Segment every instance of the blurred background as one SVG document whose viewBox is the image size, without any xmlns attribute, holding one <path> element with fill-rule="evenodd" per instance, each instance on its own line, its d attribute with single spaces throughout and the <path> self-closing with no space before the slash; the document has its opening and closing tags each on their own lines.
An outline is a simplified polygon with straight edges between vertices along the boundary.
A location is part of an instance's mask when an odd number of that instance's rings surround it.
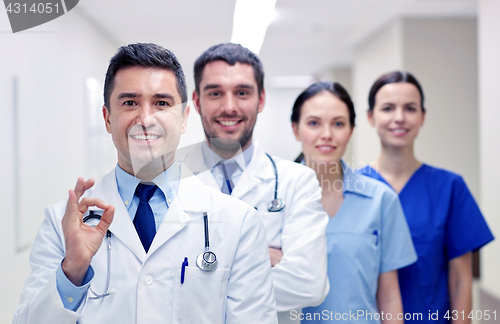
<svg viewBox="0 0 500 324">
<path fill-rule="evenodd" d="M 300 144 L 295 141 L 290 125 L 291 108 L 296 97 L 304 88 L 317 80 L 336 81 L 345 86 L 353 98 L 357 115 L 357 126 L 345 159 L 352 168 L 362 167 L 376 158 L 379 151 L 379 139 L 366 120 L 368 90 L 375 79 L 383 73 L 397 69 L 409 70 L 418 78 L 424 89 L 427 112 L 426 122 L 417 140 L 416 154 L 419 159 L 431 165 L 448 169 L 463 175 L 495 235 L 500 235 L 499 201 L 500 193 L 500 0 L 264 0 L 264 8 L 237 6 L 235 0 L 81 0 L 75 8 L 53 21 L 19 33 L 12 33 L 6 11 L 0 9 L 0 88 L 3 135 L 0 141 L 0 204 L 5 207 L 0 217 L 0 323 L 10 323 L 25 279 L 30 273 L 28 258 L 31 245 L 42 220 L 44 207 L 65 198 L 79 176 L 100 178 L 116 164 L 116 152 L 102 120 L 102 86 L 108 62 L 119 46 L 137 42 L 153 42 L 168 48 L 176 54 L 184 68 L 190 93 L 194 88 L 192 67 L 196 58 L 212 45 L 233 40 L 246 44 L 245 33 L 235 28 L 250 26 L 250 34 L 259 34 L 260 40 L 248 40 L 247 46 L 260 54 L 265 69 L 266 107 L 258 118 L 254 135 L 268 153 L 292 160 L 300 153 Z M 474 309 L 500 312 L 500 243 L 498 239 L 482 249 L 474 287 Z M 187 132 L 180 141 L 182 146 L 204 141 L 199 115 L 192 109 Z"/>
</svg>

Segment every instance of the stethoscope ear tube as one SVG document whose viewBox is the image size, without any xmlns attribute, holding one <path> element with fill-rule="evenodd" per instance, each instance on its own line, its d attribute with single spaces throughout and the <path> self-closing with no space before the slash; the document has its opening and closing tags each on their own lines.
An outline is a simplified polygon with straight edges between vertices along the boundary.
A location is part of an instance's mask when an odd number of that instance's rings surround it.
<svg viewBox="0 0 500 324">
<path fill-rule="evenodd" d="M 109 289 L 110 284 L 111 264 L 111 241 L 110 236 L 111 238 L 111 233 L 108 229 L 107 236 L 107 241 L 108 245 L 107 252 L 107 268 L 106 285 L 103 293 L 101 294 L 97 294 L 92 288 L 90 285 L 90 289 L 94 296 L 90 296 L 89 299 L 98 299 L 111 295 L 113 295 L 115 292 L 113 288 L 110 292 Z"/>
<path fill-rule="evenodd" d="M 286 204 L 284 200 L 280 198 L 277 198 L 278 188 L 278 174 L 277 167 L 274 161 L 271 156 L 267 153 L 265 153 L 268 157 L 273 165 L 275 173 L 275 183 L 274 198 L 268 205 L 268 211 L 271 212 L 278 212 L 282 210 L 285 206 Z"/>
<path fill-rule="evenodd" d="M 209 248 L 209 238 L 208 223 L 208 219 L 207 212 L 204 212 L 204 224 L 205 242 L 205 249 L 208 250 Z"/>
<path fill-rule="evenodd" d="M 90 290 L 94 296 L 89 296 L 89 299 L 99 299 L 111 295 L 116 294 L 114 289 L 109 290 L 110 283 L 111 267 L 111 232 L 108 230 L 106 234 L 107 246 L 107 270 L 106 283 L 104 291 L 102 294 L 97 294 L 90 285 Z M 100 220 L 102 215 L 97 214 L 92 210 L 90 210 L 88 215 L 83 218 L 84 223 L 92 219 L 96 219 Z"/>
<path fill-rule="evenodd" d="M 201 270 L 206 271 L 212 271 L 216 270 L 218 265 L 218 261 L 216 256 L 214 252 L 210 251 L 209 241 L 208 218 L 207 212 L 204 212 L 204 222 L 205 244 L 205 251 L 198 255 L 196 261 L 197 265 Z"/>
</svg>

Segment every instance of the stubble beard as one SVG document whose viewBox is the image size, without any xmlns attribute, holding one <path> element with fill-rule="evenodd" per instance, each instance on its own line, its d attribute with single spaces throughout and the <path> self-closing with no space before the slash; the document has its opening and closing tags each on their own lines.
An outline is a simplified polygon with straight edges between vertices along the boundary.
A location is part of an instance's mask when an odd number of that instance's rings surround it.
<svg viewBox="0 0 500 324">
<path fill-rule="evenodd" d="M 218 136 L 215 131 L 211 127 L 211 121 L 205 121 L 203 116 L 201 106 L 200 108 L 200 114 L 206 139 L 210 146 L 212 150 L 213 150 L 222 157 L 227 159 L 237 154 L 241 149 L 247 145 L 252 138 L 256 119 L 251 127 L 244 129 L 241 135 L 236 139 Z"/>
</svg>

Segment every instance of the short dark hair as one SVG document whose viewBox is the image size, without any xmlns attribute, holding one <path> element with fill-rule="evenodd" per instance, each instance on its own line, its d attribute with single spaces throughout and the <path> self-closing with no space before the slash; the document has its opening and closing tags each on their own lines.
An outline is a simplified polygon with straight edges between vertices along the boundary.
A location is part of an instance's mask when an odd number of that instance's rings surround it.
<svg viewBox="0 0 500 324">
<path fill-rule="evenodd" d="M 158 45 L 150 43 L 137 43 L 120 47 L 116 54 L 111 59 L 105 76 L 104 91 L 104 104 L 109 112 L 110 106 L 110 96 L 114 86 L 114 82 L 116 75 L 119 70 L 131 67 L 149 67 L 165 69 L 173 72 L 176 78 L 177 88 L 182 101 L 183 107 L 187 104 L 187 88 L 184 73 L 180 64 L 175 55 L 167 49 Z"/>
<path fill-rule="evenodd" d="M 239 44 L 229 43 L 223 43 L 211 47 L 202 54 L 196 61 L 194 67 L 195 89 L 198 94 L 200 89 L 199 89 L 205 66 L 209 63 L 216 61 L 223 61 L 232 66 L 237 63 L 248 64 L 252 66 L 259 93 L 260 94 L 264 88 L 264 75 L 263 66 L 258 56 L 246 48 Z"/>
<path fill-rule="evenodd" d="M 421 98 L 421 108 L 423 112 L 425 112 L 424 103 L 424 96 L 422 88 L 420 84 L 413 74 L 403 71 L 394 71 L 385 74 L 381 76 L 375 81 L 370 90 L 368 100 L 369 108 L 368 110 L 372 113 L 375 105 L 375 98 L 378 91 L 385 85 L 390 83 L 394 83 L 403 82 L 413 84 L 418 90 L 420 94 Z"/>
<path fill-rule="evenodd" d="M 299 123 L 301 113 L 301 109 L 303 105 L 307 100 L 324 91 L 328 91 L 329 92 L 338 98 L 347 105 L 349 116 L 349 120 L 351 127 L 355 127 L 355 114 L 354 105 L 348 93 L 343 86 L 338 83 L 325 81 L 321 81 L 315 83 L 302 92 L 297 98 L 292 108 L 291 123 Z"/>
</svg>

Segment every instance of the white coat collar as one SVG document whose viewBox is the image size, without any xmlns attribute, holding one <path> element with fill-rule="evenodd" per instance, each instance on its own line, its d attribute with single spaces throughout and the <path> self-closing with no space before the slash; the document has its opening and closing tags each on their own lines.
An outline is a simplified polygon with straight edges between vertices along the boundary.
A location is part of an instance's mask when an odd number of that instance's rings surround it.
<svg viewBox="0 0 500 324">
<path fill-rule="evenodd" d="M 275 179 L 275 171 L 271 161 L 265 152 L 256 139 L 253 139 L 254 149 L 253 155 L 249 165 L 254 176 L 262 180 L 271 180 Z M 274 158 L 275 162 L 276 164 L 276 158 Z"/>
<path fill-rule="evenodd" d="M 176 151 L 176 158 L 177 162 L 184 164 L 189 170 L 201 180 L 204 184 L 219 190 L 217 183 L 210 170 L 206 165 L 204 161 L 202 145 L 206 145 L 204 141 L 196 144 L 181 148 Z"/>
<path fill-rule="evenodd" d="M 236 184 L 231 195 L 236 198 L 241 199 L 249 192 L 253 191 L 255 187 L 264 181 L 274 180 L 275 176 L 274 169 L 271 162 L 260 145 L 257 140 L 253 139 L 253 144 L 254 148 L 252 157 L 249 164 L 243 172 L 239 180 Z"/>
<path fill-rule="evenodd" d="M 250 162 L 253 154 L 254 148 L 253 143 L 242 152 L 241 147 L 234 156 L 228 159 L 224 159 L 209 147 L 208 142 L 204 142 L 201 146 L 202 154 L 207 169 L 211 169 L 221 162 L 221 161 L 226 162 L 235 162 L 241 170 L 245 170 L 247 166 Z"/>
<path fill-rule="evenodd" d="M 147 255 L 137 234 L 136 230 L 119 194 L 114 170 L 103 177 L 92 193 L 91 197 L 99 198 L 108 204 L 115 205 L 115 211 L 114 218 L 109 229 L 120 241 L 132 251 L 140 261 L 144 263 L 148 256 L 155 252 L 156 250 L 173 236 L 181 230 L 192 220 L 203 216 L 203 212 L 209 212 L 209 203 L 205 185 L 198 180 L 185 166 L 181 165 L 181 178 L 179 185 L 178 192 L 168 210 L 157 232 Z"/>
<path fill-rule="evenodd" d="M 253 139 L 253 154 L 251 159 L 234 188 L 231 195 L 236 198 L 240 199 L 246 194 L 254 189 L 257 185 L 263 181 L 270 181 L 275 179 L 274 169 L 270 160 L 266 155 L 256 139 Z M 203 183 L 220 191 L 220 189 L 211 171 L 206 165 L 203 154 L 203 145 L 208 145 L 204 142 L 180 149 L 181 154 L 176 153 L 177 162 L 185 163 L 189 170 L 199 178 Z"/>
</svg>

